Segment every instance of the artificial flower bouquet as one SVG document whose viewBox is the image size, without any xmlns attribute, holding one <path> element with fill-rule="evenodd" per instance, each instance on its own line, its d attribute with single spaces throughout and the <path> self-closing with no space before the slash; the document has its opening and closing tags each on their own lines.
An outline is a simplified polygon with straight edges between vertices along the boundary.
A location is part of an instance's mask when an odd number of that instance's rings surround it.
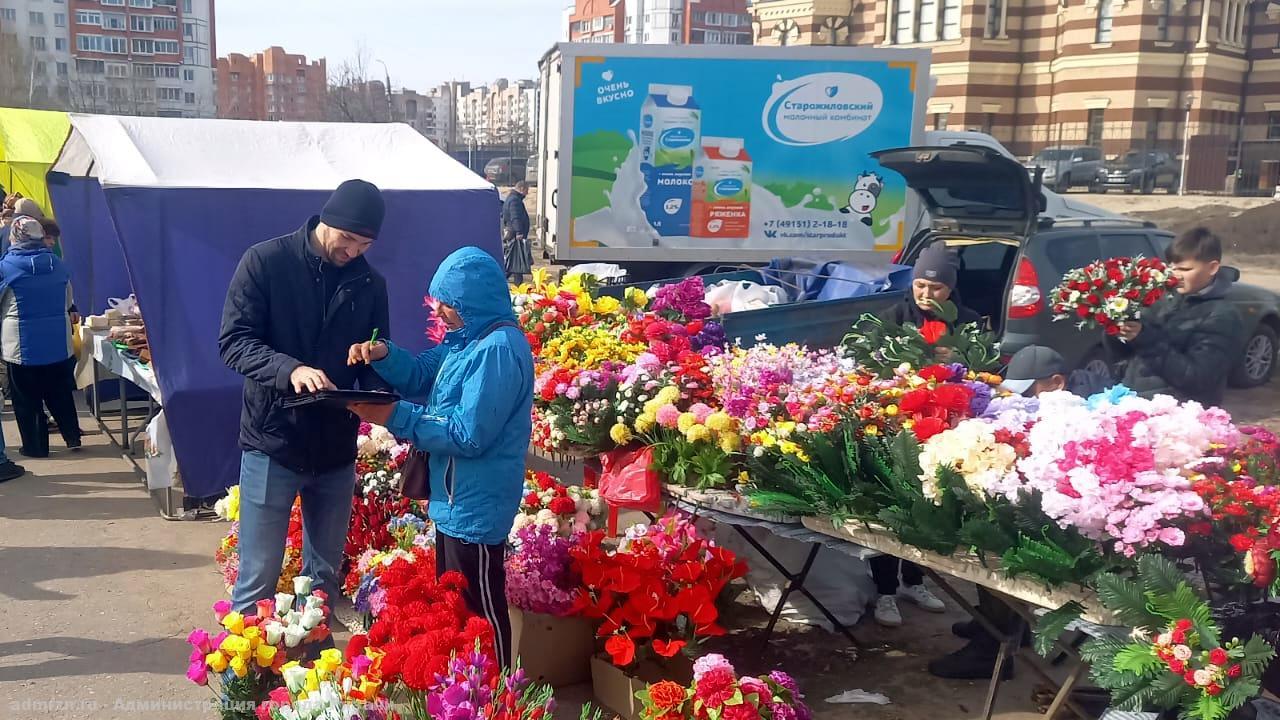
<svg viewBox="0 0 1280 720">
<path fill-rule="evenodd" d="M 733 666 L 721 655 L 709 654 L 694 661 L 694 680 L 688 687 L 666 680 L 651 685 L 637 695 L 643 706 L 641 720 L 809 720 L 812 716 L 794 679 L 782 670 L 761 677 L 739 676 Z"/>
<path fill-rule="evenodd" d="M 551 282 L 545 269 L 537 268 L 533 270 L 531 283 L 519 286 L 513 291 L 513 302 L 519 322 L 535 353 L 539 355 L 546 341 L 559 335 L 568 328 L 600 326 L 608 328 L 617 328 L 623 323 L 628 309 L 636 309 L 637 298 L 629 294 L 627 304 L 610 297 L 592 298 L 590 277 L 578 273 L 567 277 L 558 284 Z M 642 308 L 647 300 L 641 291 L 638 299 Z"/>
<path fill-rule="evenodd" d="M 575 568 L 583 578 L 573 612 L 601 623 L 596 633 L 613 663 L 619 667 L 632 666 L 646 647 L 659 657 L 671 658 L 705 638 L 723 635 L 716 603 L 721 590 L 732 580 L 746 574 L 746 568 L 733 553 L 702 537 L 688 517 L 675 511 L 651 525 L 630 527 L 617 549 L 607 548 L 603 531 L 590 533 L 571 549 Z"/>
<path fill-rule="evenodd" d="M 367 648 L 346 659 L 337 649 L 325 649 L 318 659 L 309 665 L 291 661 L 281 668 L 284 685 L 271 691 L 267 700 L 256 708 L 257 720 L 387 720 L 395 719 L 399 715 L 391 710 L 390 701 L 382 695 L 381 660 L 384 653 L 374 648 Z"/>
<path fill-rule="evenodd" d="M 555 534 L 567 538 L 575 534 L 601 528 L 605 513 L 604 503 L 594 488 L 564 485 L 547 473 L 528 470 L 526 474 L 521 504 L 509 537 L 512 544 L 518 546 L 517 536 L 520 530 L 532 526 L 547 526 Z"/>
<path fill-rule="evenodd" d="M 222 629 L 216 637 L 201 629 L 194 630 L 187 638 L 192 648 L 187 677 L 200 686 L 216 682 L 215 692 L 221 703 L 223 717 L 229 720 L 253 719 L 254 715 L 251 708 L 265 699 L 268 692 L 277 685 L 284 665 L 292 658 L 302 657 L 310 644 L 324 641 L 330 634 L 326 621 L 328 610 L 324 593 L 311 588 L 311 577 L 299 576 L 293 580 L 294 593 L 281 593 L 257 603 L 254 614 L 246 615 L 232 610 L 230 601 L 222 600 L 214 604 L 215 617 Z"/>
<path fill-rule="evenodd" d="M 578 589 L 581 585 L 581 578 L 574 569 L 570 550 L 575 540 L 558 535 L 551 525 L 535 524 L 525 526 L 514 532 L 513 545 L 515 550 L 509 553 L 506 562 L 506 594 L 511 605 L 519 610 L 558 617 L 567 617 L 574 613 Z"/>
<path fill-rule="evenodd" d="M 956 325 L 958 310 L 953 302 L 933 303 L 935 319 L 926 320 L 919 327 L 909 322 L 898 324 L 886 321 L 870 313 L 862 315 L 842 341 L 842 349 L 863 367 L 879 375 L 888 375 L 904 363 L 913 367 L 921 367 L 940 361 L 960 363 L 976 371 L 992 371 L 1000 366 L 1000 356 L 995 335 L 975 322 Z"/>
<path fill-rule="evenodd" d="M 1138 256 L 1109 258 L 1096 261 L 1084 267 L 1068 271 L 1050 294 L 1055 320 L 1075 320 L 1080 329 L 1101 329 L 1109 336 L 1119 335 L 1121 323 L 1140 319 L 1142 311 L 1155 305 L 1171 290 L 1177 287 L 1179 281 L 1159 259 Z"/>
<path fill-rule="evenodd" d="M 1153 709 L 1178 711 L 1181 717 L 1197 720 L 1221 720 L 1259 693 L 1261 676 L 1275 655 L 1273 648 L 1256 634 L 1247 640 L 1222 637 L 1209 607 L 1197 594 L 1174 563 L 1162 557 L 1148 554 L 1139 558 L 1137 579 L 1131 580 L 1110 574 L 1098 578 L 1098 599 L 1124 623 L 1136 629 L 1128 638 L 1107 635 L 1089 640 L 1082 648 L 1082 657 L 1091 665 L 1094 682 L 1111 692 L 1113 707 L 1122 712 Z"/>
</svg>

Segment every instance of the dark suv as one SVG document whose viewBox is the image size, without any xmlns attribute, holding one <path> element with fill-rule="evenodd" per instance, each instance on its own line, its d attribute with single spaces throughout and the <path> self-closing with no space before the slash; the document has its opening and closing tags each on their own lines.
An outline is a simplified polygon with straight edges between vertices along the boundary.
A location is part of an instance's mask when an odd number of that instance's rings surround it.
<svg viewBox="0 0 1280 720">
<path fill-rule="evenodd" d="M 1162 188 L 1171 194 L 1177 190 L 1180 178 L 1180 168 L 1169 153 L 1160 151 L 1145 151 L 1131 150 L 1119 159 L 1106 165 L 1105 184 L 1099 189 L 1104 193 L 1109 189 L 1123 189 L 1125 193 L 1140 191 L 1145 194 L 1150 194 L 1157 188 Z"/>
<path fill-rule="evenodd" d="M 941 241 L 957 250 L 961 261 L 957 292 L 961 302 L 988 319 L 1001 341 L 1002 354 L 1007 356 L 1030 344 L 1047 345 L 1059 351 L 1073 367 L 1108 368 L 1100 331 L 1080 331 L 1072 321 L 1054 322 L 1048 299 L 1065 272 L 1108 256 L 1162 256 L 1173 236 L 1150 223 L 1122 219 L 1040 220 L 1042 199 L 1024 167 L 991 149 L 975 146 L 901 148 L 872 153 L 882 166 L 900 173 L 926 204 L 934 225 L 911 238 L 899 261 L 910 265 L 926 245 Z M 1237 283 L 1226 296 L 1239 310 L 1249 338 L 1241 358 L 1229 377 L 1232 385 L 1248 387 L 1267 383 L 1275 365 L 1280 316 L 1280 296 L 1261 288 Z"/>
</svg>

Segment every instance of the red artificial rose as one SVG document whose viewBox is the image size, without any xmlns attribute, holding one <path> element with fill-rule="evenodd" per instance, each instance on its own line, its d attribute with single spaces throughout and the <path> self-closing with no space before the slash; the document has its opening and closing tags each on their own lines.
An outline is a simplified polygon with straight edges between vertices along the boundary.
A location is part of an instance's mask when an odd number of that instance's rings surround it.
<svg viewBox="0 0 1280 720">
<path fill-rule="evenodd" d="M 940 433 L 947 429 L 947 423 L 940 419 L 931 417 L 921 419 L 916 421 L 912 429 L 918 441 L 925 442 L 931 437 Z"/>
<path fill-rule="evenodd" d="M 537 493 L 531 492 L 524 497 L 524 504 L 530 507 L 541 507 L 541 501 Z"/>
<path fill-rule="evenodd" d="M 1194 535 L 1202 536 L 1206 537 L 1211 535 L 1213 531 L 1213 527 L 1211 523 L 1207 522 L 1197 522 L 1191 524 L 1188 528 L 1188 532 Z"/>
<path fill-rule="evenodd" d="M 935 320 L 926 320 L 919 329 L 922 336 L 926 343 L 930 344 L 934 344 L 947 333 L 947 327 L 944 322 Z"/>
<path fill-rule="evenodd" d="M 1216 696 L 1222 693 L 1223 688 L 1219 685 L 1215 683 L 1211 683 L 1211 684 L 1205 687 L 1205 691 L 1208 695 L 1212 696 Z"/>
<path fill-rule="evenodd" d="M 1193 670 L 1187 670 L 1183 676 L 1184 681 L 1189 685 L 1195 687 L 1196 683 Z"/>
<path fill-rule="evenodd" d="M 684 327 L 689 335 L 697 335 L 705 328 L 703 320 L 692 320 Z"/>
<path fill-rule="evenodd" d="M 576 503 L 572 498 L 564 497 L 557 497 L 552 499 L 548 505 L 548 509 L 553 513 L 561 516 L 574 514 L 576 510 Z"/>
<path fill-rule="evenodd" d="M 1171 634 L 1171 639 L 1174 644 L 1186 644 L 1186 630 L 1175 629 Z"/>
<path fill-rule="evenodd" d="M 933 390 L 933 399 L 935 404 L 953 414 L 967 414 L 973 394 L 972 390 L 967 386 L 959 384 L 943 384 Z"/>
<path fill-rule="evenodd" d="M 1229 660 L 1228 652 L 1221 648 L 1216 648 L 1210 651 L 1209 656 L 1210 662 L 1216 665 L 1225 665 Z"/>
<path fill-rule="evenodd" d="M 1101 324 L 1106 324 L 1109 320 L 1108 316 L 1102 312 L 1097 312 L 1094 316 L 1095 321 Z"/>
<path fill-rule="evenodd" d="M 1232 536 L 1229 541 L 1232 547 L 1238 552 L 1244 552 L 1252 548 L 1254 543 L 1253 539 L 1246 535 L 1238 533 Z"/>
<path fill-rule="evenodd" d="M 1162 291 L 1154 289 L 1146 293 L 1142 300 L 1142 304 L 1145 306 L 1150 306 L 1155 304 L 1162 296 Z"/>
<path fill-rule="evenodd" d="M 1080 305 L 1076 307 L 1076 312 L 1079 317 L 1084 318 L 1088 318 L 1091 312 L 1088 306 L 1084 305 Z"/>
<path fill-rule="evenodd" d="M 930 394 L 927 389 L 919 388 L 903 394 L 899 401 L 899 409 L 903 412 L 908 414 L 921 412 L 930 404 Z"/>
<path fill-rule="evenodd" d="M 955 371 L 950 367 L 943 365 L 931 365 L 919 370 L 918 375 L 924 379 L 938 383 L 946 382 L 955 376 Z"/>
<path fill-rule="evenodd" d="M 1193 624 L 1188 618 L 1184 618 L 1178 620 L 1175 624 L 1175 630 L 1187 631 L 1192 630 Z"/>
<path fill-rule="evenodd" d="M 1168 661 L 1168 666 L 1171 672 L 1181 675 L 1185 672 L 1186 668 L 1183 662 L 1175 658 Z"/>
<path fill-rule="evenodd" d="M 722 666 L 714 668 L 706 673 L 695 684 L 695 696 L 708 707 L 715 709 L 719 709 L 734 696 L 737 691 L 736 679 L 732 671 Z"/>
<path fill-rule="evenodd" d="M 611 657 L 612 662 L 619 667 L 624 667 L 628 666 L 634 662 L 636 650 L 635 643 L 625 634 L 611 636 L 605 643 L 605 648 Z"/>
<path fill-rule="evenodd" d="M 1114 336 L 1118 335 L 1120 331 L 1120 326 L 1112 324 L 1106 326 L 1105 330 L 1105 334 L 1110 336 Z"/>
<path fill-rule="evenodd" d="M 665 641 L 655 638 L 652 642 L 653 651 L 660 656 L 670 658 L 678 654 L 686 646 L 686 641 L 682 640 L 678 640 Z"/>
<path fill-rule="evenodd" d="M 1227 669 L 1227 676 L 1232 679 L 1239 678 L 1242 674 L 1242 667 L 1238 664 L 1236 664 Z"/>
</svg>

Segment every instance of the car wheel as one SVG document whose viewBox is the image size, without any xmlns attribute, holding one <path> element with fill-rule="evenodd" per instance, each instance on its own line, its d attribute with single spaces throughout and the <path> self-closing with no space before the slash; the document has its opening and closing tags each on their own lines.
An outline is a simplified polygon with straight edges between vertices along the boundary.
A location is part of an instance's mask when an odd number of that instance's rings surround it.
<svg viewBox="0 0 1280 720">
<path fill-rule="evenodd" d="M 1066 194 L 1072 187 L 1069 176 L 1065 176 L 1060 178 L 1056 187 L 1056 191 L 1060 194 Z"/>
<path fill-rule="evenodd" d="M 1126 185 L 1123 190 L 1125 194 L 1131 194 L 1134 192 L 1134 188 L 1130 185 Z"/>
<path fill-rule="evenodd" d="M 1153 193 L 1155 188 L 1155 182 L 1153 177 L 1148 177 L 1142 181 L 1142 194 L 1148 195 Z"/>
<path fill-rule="evenodd" d="M 1240 362 L 1229 377 L 1232 386 L 1244 388 L 1255 387 L 1268 383 L 1276 365 L 1277 348 L 1277 332 L 1265 323 L 1259 323 L 1252 336 L 1247 342 Z"/>
<path fill-rule="evenodd" d="M 1105 188 L 1102 183 L 1095 180 L 1095 181 L 1088 186 L 1088 192 L 1096 194 L 1105 193 Z"/>
</svg>

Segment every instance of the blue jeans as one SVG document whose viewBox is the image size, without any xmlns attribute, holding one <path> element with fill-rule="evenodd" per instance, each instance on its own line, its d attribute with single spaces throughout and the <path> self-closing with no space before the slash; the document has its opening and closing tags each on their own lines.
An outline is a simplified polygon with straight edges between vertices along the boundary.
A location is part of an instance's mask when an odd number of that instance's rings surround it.
<svg viewBox="0 0 1280 720">
<path fill-rule="evenodd" d="M 257 451 L 245 451 L 242 456 L 240 482 L 239 573 L 232 595 L 234 610 L 253 613 L 256 601 L 274 596 L 283 560 L 291 510 L 295 497 L 301 494 L 303 527 L 303 574 L 314 579 L 313 588 L 322 589 L 333 599 L 341 589 L 339 574 L 349 524 L 355 485 L 354 463 L 326 473 L 296 473 Z"/>
</svg>

